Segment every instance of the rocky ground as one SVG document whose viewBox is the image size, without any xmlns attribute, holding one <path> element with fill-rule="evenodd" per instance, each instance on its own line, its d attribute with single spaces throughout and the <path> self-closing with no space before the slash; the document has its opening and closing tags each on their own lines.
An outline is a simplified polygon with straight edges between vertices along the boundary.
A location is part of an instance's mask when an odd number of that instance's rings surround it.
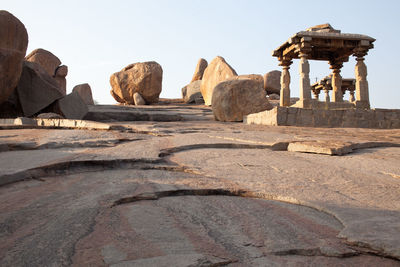
<svg viewBox="0 0 400 267">
<path fill-rule="evenodd" d="M 275 127 L 215 122 L 210 108 L 203 106 L 189 106 L 171 102 L 156 106 L 92 106 L 86 118 L 97 122 L 85 122 L 65 120 L 1 120 L 0 128 L 0 266 L 253 266 L 400 266 L 400 130 L 378 130 L 374 129 Z"/>
</svg>

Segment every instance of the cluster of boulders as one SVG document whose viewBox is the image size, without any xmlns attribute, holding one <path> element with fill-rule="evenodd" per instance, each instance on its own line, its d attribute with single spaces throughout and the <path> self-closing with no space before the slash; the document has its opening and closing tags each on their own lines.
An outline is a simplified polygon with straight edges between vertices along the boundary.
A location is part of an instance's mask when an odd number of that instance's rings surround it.
<svg viewBox="0 0 400 267">
<path fill-rule="evenodd" d="M 0 11 L 0 117 L 14 117 L 18 116 L 35 117 L 59 117 L 71 119 L 82 119 L 88 111 L 87 104 L 93 104 L 93 100 L 90 86 L 86 85 L 80 85 L 70 94 L 66 95 L 66 77 L 68 73 L 68 67 L 61 64 L 60 59 L 50 52 L 43 49 L 37 49 L 33 51 L 25 57 L 28 44 L 28 34 L 25 27 L 21 21 L 7 11 Z M 47 113 L 54 113 L 59 115 L 50 115 Z M 39 115 L 42 113 L 46 113 L 46 115 Z"/>
<path fill-rule="evenodd" d="M 158 103 L 160 94 L 162 89 L 162 79 L 163 71 L 161 66 L 157 62 L 152 61 L 148 62 L 138 63 L 131 64 L 122 69 L 122 70 L 111 75 L 110 82 L 112 88 L 110 93 L 116 101 L 123 104 L 138 105 L 153 104 Z"/>
<path fill-rule="evenodd" d="M 234 69 L 227 63 L 223 57 L 217 56 L 208 65 L 206 59 L 200 59 L 196 67 L 191 83 L 182 88 L 182 98 L 185 103 L 205 103 L 205 105 L 212 106 L 213 113 L 216 120 L 223 121 L 242 121 L 244 116 L 250 114 L 274 108 L 267 99 L 275 101 L 279 99 L 281 71 L 272 71 L 265 74 L 264 76 L 256 74 L 238 75 Z"/>
</svg>

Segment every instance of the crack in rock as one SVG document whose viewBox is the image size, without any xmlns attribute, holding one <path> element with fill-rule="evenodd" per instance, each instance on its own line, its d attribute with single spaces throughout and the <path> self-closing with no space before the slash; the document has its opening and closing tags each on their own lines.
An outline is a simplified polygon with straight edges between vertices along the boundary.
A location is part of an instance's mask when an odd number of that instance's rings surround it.
<svg viewBox="0 0 400 267">
<path fill-rule="evenodd" d="M 243 190 L 235 190 L 223 189 L 219 188 L 217 189 L 183 189 L 171 190 L 152 192 L 148 192 L 132 196 L 124 197 L 117 200 L 113 203 L 111 207 L 119 205 L 131 203 L 146 200 L 157 200 L 161 198 L 169 197 L 186 196 L 226 196 L 249 197 L 253 197 L 253 194 L 251 192 Z"/>
<path fill-rule="evenodd" d="M 171 155 L 171 154 L 180 152 L 184 151 L 200 149 L 272 149 L 274 145 L 258 145 L 248 144 L 226 143 L 214 143 L 212 144 L 199 144 L 187 145 L 169 148 L 161 150 L 159 157 L 163 157 Z"/>
</svg>

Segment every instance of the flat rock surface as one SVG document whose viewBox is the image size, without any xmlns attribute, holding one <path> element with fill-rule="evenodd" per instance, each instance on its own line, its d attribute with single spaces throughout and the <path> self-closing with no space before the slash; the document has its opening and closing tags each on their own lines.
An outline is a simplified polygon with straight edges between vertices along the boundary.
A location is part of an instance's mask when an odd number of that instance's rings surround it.
<svg viewBox="0 0 400 267">
<path fill-rule="evenodd" d="M 95 106 L 90 108 L 91 117 L 107 121 L 98 127 L 71 127 L 88 123 L 57 123 L 43 119 L 40 124 L 0 125 L 0 266 L 281 266 L 400 266 L 400 130 L 349 129 L 286 127 L 278 127 L 215 122 L 212 118 L 211 109 L 204 106 L 188 106 L 175 102 L 157 106 Z M 130 114 L 131 120 L 122 119 L 118 122 L 118 114 Z"/>
</svg>

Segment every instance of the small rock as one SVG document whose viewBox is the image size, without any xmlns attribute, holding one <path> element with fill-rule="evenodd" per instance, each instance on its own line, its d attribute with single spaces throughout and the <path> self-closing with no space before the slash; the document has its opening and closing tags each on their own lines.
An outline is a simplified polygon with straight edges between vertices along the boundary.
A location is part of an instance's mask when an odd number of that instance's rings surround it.
<svg viewBox="0 0 400 267">
<path fill-rule="evenodd" d="M 83 83 L 85 84 L 80 84 L 75 86 L 72 91 L 74 92 L 76 91 L 81 97 L 85 104 L 90 105 L 94 105 L 94 99 L 93 101 L 92 91 L 90 85 L 87 83 Z"/>
<path fill-rule="evenodd" d="M 146 103 L 146 102 L 140 94 L 136 92 L 133 96 L 134 100 L 134 104 L 137 105 L 145 105 Z"/>
<path fill-rule="evenodd" d="M 280 82 L 281 75 L 281 71 L 276 70 L 268 72 L 264 76 L 264 88 L 267 92 L 269 94 L 275 93 L 276 94 L 280 94 L 281 85 Z"/>
<path fill-rule="evenodd" d="M 64 65 L 60 65 L 56 70 L 55 77 L 54 75 L 55 80 L 59 83 L 61 92 L 65 97 L 66 93 L 66 77 L 68 73 L 68 67 Z"/>
<path fill-rule="evenodd" d="M 274 94 L 269 94 L 268 96 L 270 100 L 280 100 L 280 95 L 273 93 Z"/>
<path fill-rule="evenodd" d="M 219 83 L 214 90 L 212 100 L 212 108 L 215 119 L 221 121 L 243 121 L 243 116 L 253 113 L 260 112 L 260 111 L 272 109 L 272 105 L 268 101 L 266 97 L 266 93 L 264 89 L 258 81 L 249 79 L 230 80 Z"/>
<path fill-rule="evenodd" d="M 62 119 L 64 118 L 60 115 L 56 113 L 52 113 L 51 112 L 47 113 L 42 113 L 37 116 L 37 118 L 46 119 Z"/>
<path fill-rule="evenodd" d="M 229 79 L 237 75 L 236 71 L 227 63 L 223 57 L 218 56 L 212 60 L 205 70 L 203 76 L 200 90 L 206 105 L 211 105 L 212 101 L 213 91 L 217 84 L 221 82 Z"/>
<path fill-rule="evenodd" d="M 200 58 L 197 64 L 194 74 L 192 78 L 191 83 L 198 80 L 201 80 L 203 76 L 204 72 L 208 65 L 208 63 L 205 59 L 201 58 Z"/>
<path fill-rule="evenodd" d="M 182 97 L 185 103 L 194 103 L 196 98 L 203 98 L 200 90 L 201 82 L 201 80 L 197 80 L 193 82 L 192 82 L 184 87 L 182 89 Z"/>
<path fill-rule="evenodd" d="M 6 101 L 16 87 L 20 78 L 22 71 L 24 58 L 28 44 L 28 35 L 24 24 L 9 12 L 2 10 L 0 12 L 0 104 Z"/>
<path fill-rule="evenodd" d="M 134 93 L 139 93 L 148 104 L 158 103 L 162 87 L 162 77 L 163 71 L 161 66 L 157 62 L 151 61 L 153 62 L 136 63 L 129 65 L 118 72 L 111 75 L 110 82 L 113 92 L 111 93 L 116 100 L 121 103 L 134 104 Z"/>
</svg>

